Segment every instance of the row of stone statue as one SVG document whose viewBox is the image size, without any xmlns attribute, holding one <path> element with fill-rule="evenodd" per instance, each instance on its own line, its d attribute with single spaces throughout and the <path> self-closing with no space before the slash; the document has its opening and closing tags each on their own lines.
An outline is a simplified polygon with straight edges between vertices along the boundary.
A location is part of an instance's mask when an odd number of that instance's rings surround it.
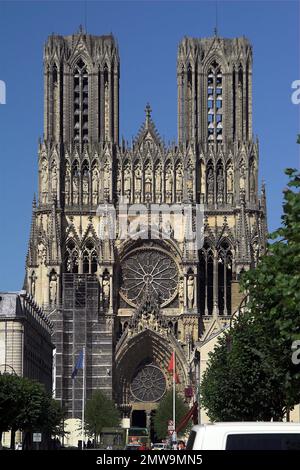
<svg viewBox="0 0 300 470">
<path fill-rule="evenodd" d="M 148 199 L 170 202 L 181 202 L 185 191 L 188 196 L 193 193 L 194 168 L 189 167 L 185 173 L 181 164 L 176 166 L 175 171 L 169 164 L 163 173 L 162 165 L 158 164 L 153 172 L 152 166 L 148 163 L 143 172 L 139 162 L 132 170 L 128 163 L 122 170 L 119 166 L 117 173 L 117 194 L 126 196 L 130 202 L 141 202 Z M 78 167 L 73 165 L 72 172 L 68 163 L 66 166 L 64 188 L 65 204 L 97 204 L 109 195 L 112 181 L 110 164 L 106 160 L 101 174 L 97 166 L 92 167 L 91 178 L 88 166 L 84 166 L 80 174 Z M 208 199 L 212 199 L 212 195 L 216 194 L 219 199 L 225 197 L 225 193 L 234 193 L 234 172 L 232 164 L 228 164 L 225 174 L 222 166 L 217 167 L 216 174 L 213 166 L 208 166 L 206 172 L 203 165 L 200 169 L 200 194 L 207 194 Z M 56 161 L 52 163 L 49 180 L 48 164 L 45 158 L 41 166 L 41 172 L 40 189 L 43 203 L 47 202 L 49 192 L 57 196 L 58 188 L 58 173 Z M 245 189 L 247 182 L 246 164 L 242 161 L 239 168 L 239 189 Z M 256 192 L 256 169 L 254 164 L 250 165 L 249 184 L 250 192 Z"/>
</svg>

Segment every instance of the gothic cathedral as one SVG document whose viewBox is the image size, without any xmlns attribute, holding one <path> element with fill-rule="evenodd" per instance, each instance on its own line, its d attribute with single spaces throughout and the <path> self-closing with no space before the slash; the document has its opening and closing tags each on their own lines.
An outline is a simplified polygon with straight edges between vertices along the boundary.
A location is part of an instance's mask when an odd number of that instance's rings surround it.
<svg viewBox="0 0 300 470">
<path fill-rule="evenodd" d="M 178 110 L 178 142 L 166 146 L 152 120 L 150 105 L 146 106 L 144 122 L 131 144 L 119 140 L 119 92 L 120 62 L 117 43 L 113 36 L 91 36 L 82 31 L 70 36 L 50 35 L 44 48 L 44 135 L 39 145 L 38 168 L 38 199 L 34 199 L 30 239 L 26 265 L 25 288 L 53 321 L 53 341 L 56 347 L 54 392 L 67 409 L 69 418 L 81 418 L 83 379 L 81 373 L 73 381 L 71 375 L 79 352 L 86 347 L 86 399 L 98 388 L 113 397 L 122 413 L 134 421 L 141 412 L 149 416 L 172 383 L 167 368 L 172 351 L 176 352 L 179 389 L 188 402 L 195 392 L 199 375 L 196 354 L 209 337 L 227 325 L 243 299 L 239 286 L 240 273 L 255 265 L 265 247 L 267 226 L 265 191 L 258 188 L 258 143 L 252 135 L 252 47 L 246 38 L 223 39 L 217 36 L 202 39 L 186 37 L 179 43 L 177 61 Z M 150 233 L 147 223 L 153 204 L 157 207 L 180 207 L 203 208 L 201 247 L 189 244 L 185 233 L 178 237 L 173 219 L 161 211 Z M 134 226 L 137 206 L 147 208 L 143 220 L 135 224 L 135 237 L 129 231 L 125 237 L 122 229 Z M 116 229 L 115 217 L 124 221 Z M 198 224 L 192 216 L 192 225 Z M 160 236 L 167 230 L 169 236 Z"/>
</svg>

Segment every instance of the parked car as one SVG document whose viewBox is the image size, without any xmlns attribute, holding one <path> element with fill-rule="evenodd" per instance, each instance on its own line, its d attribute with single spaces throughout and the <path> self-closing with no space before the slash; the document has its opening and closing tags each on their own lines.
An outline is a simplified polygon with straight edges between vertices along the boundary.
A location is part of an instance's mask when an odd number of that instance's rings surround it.
<svg viewBox="0 0 300 470">
<path fill-rule="evenodd" d="M 166 450 L 167 448 L 167 444 L 165 443 L 160 442 L 162 443 L 154 443 L 151 449 L 154 450 Z"/>
<path fill-rule="evenodd" d="M 126 446 L 124 450 L 139 450 L 140 446 L 140 444 L 130 444 L 126 445 Z"/>
<path fill-rule="evenodd" d="M 200 425 L 194 426 L 190 433 L 187 445 L 187 450 L 300 450 L 300 424 L 296 423 L 270 422 L 226 422 Z"/>
</svg>

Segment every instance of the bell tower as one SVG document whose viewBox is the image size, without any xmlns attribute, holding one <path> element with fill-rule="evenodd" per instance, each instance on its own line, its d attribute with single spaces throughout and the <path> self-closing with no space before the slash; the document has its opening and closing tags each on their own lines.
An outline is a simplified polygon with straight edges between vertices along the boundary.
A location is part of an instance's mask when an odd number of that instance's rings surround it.
<svg viewBox="0 0 300 470">
<path fill-rule="evenodd" d="M 113 36 L 96 36 L 88 35 L 81 28 L 79 33 L 69 36 L 50 35 L 44 48 L 44 140 L 60 143 L 72 143 L 82 145 L 90 143 L 107 141 L 117 144 L 119 137 L 119 57 L 117 44 Z"/>
<path fill-rule="evenodd" d="M 252 140 L 252 47 L 246 38 L 223 39 L 217 36 L 210 38 L 184 38 L 181 42 L 178 49 L 177 72 L 178 96 L 178 137 L 180 142 L 185 142 L 193 140 L 197 142 L 207 142 L 211 144 L 217 144 L 238 141 Z"/>
</svg>

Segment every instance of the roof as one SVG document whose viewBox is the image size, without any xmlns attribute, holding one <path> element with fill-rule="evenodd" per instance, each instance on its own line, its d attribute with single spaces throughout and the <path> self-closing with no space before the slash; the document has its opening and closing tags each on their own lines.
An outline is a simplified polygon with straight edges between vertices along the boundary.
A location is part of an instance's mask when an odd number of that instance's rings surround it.
<svg viewBox="0 0 300 470">
<path fill-rule="evenodd" d="M 12 317 L 23 316 L 22 306 L 21 305 L 18 292 L 0 292 L 0 318 L 3 317 Z"/>
</svg>

